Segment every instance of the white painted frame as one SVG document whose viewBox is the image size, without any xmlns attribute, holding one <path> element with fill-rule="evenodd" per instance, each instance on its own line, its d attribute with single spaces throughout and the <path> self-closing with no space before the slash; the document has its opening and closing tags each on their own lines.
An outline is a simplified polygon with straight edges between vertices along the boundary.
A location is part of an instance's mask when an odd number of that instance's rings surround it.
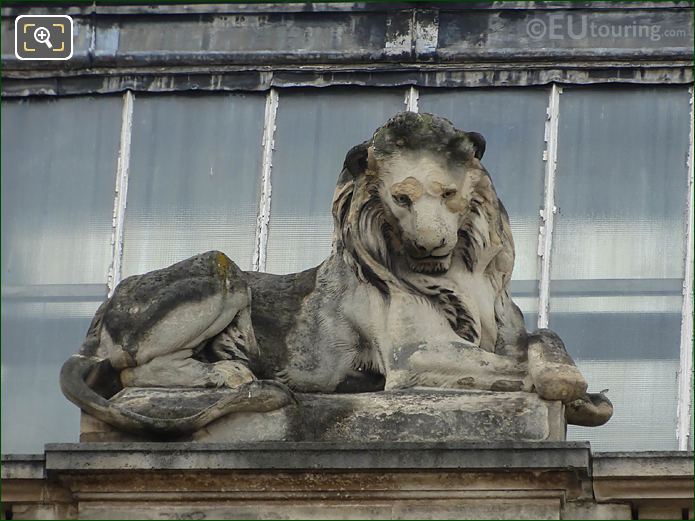
<svg viewBox="0 0 695 521">
<path fill-rule="evenodd" d="M 419 107 L 418 103 L 419 99 L 419 92 L 417 88 L 411 85 L 406 91 L 405 96 L 404 103 L 406 107 L 406 111 L 417 113 L 419 112 Z"/>
<path fill-rule="evenodd" d="M 271 207 L 272 185 L 271 179 L 272 171 L 272 158 L 275 145 L 274 136 L 275 138 L 277 112 L 279 105 L 279 97 L 277 89 L 271 88 L 266 95 L 266 100 L 264 118 L 264 127 L 262 140 L 261 187 L 259 202 L 252 269 L 254 271 L 264 271 L 266 266 L 268 235 Z"/>
<path fill-rule="evenodd" d="M 555 181 L 557 162 L 558 132 L 559 124 L 560 103 L 559 99 L 563 89 L 554 83 L 551 87 L 549 94 L 549 100 L 546 115 L 545 137 L 546 147 L 542 157 L 545 162 L 544 205 L 540 212 L 541 221 L 539 230 L 538 253 L 541 262 L 539 284 L 538 319 L 537 324 L 539 328 L 547 328 L 549 321 L 550 287 L 551 269 L 552 241 L 554 225 L 554 217 L 557 211 L 555 203 Z"/>
<path fill-rule="evenodd" d="M 692 433 L 690 431 L 690 421 L 693 410 L 693 278 L 693 247 L 693 227 L 694 213 L 693 208 L 694 172 L 694 151 L 694 138 L 693 117 L 695 117 L 695 105 L 693 99 L 693 87 L 690 86 L 690 119 L 689 148 L 687 162 L 688 173 L 687 190 L 687 209 L 685 267 L 683 287 L 683 292 L 680 357 L 678 376 L 677 428 L 676 433 L 679 450 L 687 450 Z"/>
<path fill-rule="evenodd" d="M 112 295 L 115 288 L 121 280 L 122 274 L 123 243 L 125 227 L 125 215 L 127 203 L 128 181 L 129 176 L 134 98 L 132 91 L 128 90 L 123 97 L 122 120 L 116 176 L 115 195 L 112 222 L 112 235 L 111 239 L 112 253 L 112 259 L 107 279 L 108 297 Z"/>
</svg>

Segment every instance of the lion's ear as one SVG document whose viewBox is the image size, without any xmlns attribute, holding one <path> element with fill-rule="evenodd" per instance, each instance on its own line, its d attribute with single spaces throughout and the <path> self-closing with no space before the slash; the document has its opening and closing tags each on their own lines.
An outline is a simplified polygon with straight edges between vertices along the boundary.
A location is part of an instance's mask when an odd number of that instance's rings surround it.
<svg viewBox="0 0 695 521">
<path fill-rule="evenodd" d="M 486 142 L 484 137 L 480 134 L 476 132 L 467 132 L 466 134 L 473 144 L 475 152 L 474 153 L 474 157 L 480 160 L 483 156 L 486 148 Z"/>
<path fill-rule="evenodd" d="M 355 146 L 347 153 L 343 166 L 345 171 L 346 170 L 355 178 L 364 173 L 367 168 L 368 151 L 369 141 L 367 141 L 359 145 Z"/>
</svg>

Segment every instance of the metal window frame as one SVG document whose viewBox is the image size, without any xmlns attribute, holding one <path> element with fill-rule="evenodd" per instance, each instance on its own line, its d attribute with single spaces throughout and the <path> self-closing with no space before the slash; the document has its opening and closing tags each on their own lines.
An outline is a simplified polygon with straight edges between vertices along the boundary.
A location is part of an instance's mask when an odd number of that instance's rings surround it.
<svg viewBox="0 0 695 521">
<path fill-rule="evenodd" d="M 410 86 L 406 91 L 404 101 L 406 107 L 406 111 L 418 113 L 419 111 L 419 90 L 414 86 Z"/>
<path fill-rule="evenodd" d="M 112 224 L 112 236 L 111 240 L 112 252 L 112 257 L 107 280 L 108 296 L 112 295 L 115 288 L 121 280 L 122 274 L 123 243 L 125 227 L 125 215 L 127 203 L 128 181 L 129 176 L 132 130 L 132 120 L 134 108 L 134 94 L 128 89 L 123 96 L 122 121 L 116 175 L 115 193 Z"/>
<path fill-rule="evenodd" d="M 273 153 L 275 146 L 276 121 L 279 104 L 279 94 L 277 89 L 272 88 L 267 92 L 264 116 L 264 127 L 261 147 L 262 147 L 261 177 L 262 181 L 259 203 L 252 266 L 252 271 L 264 271 L 266 266 L 269 226 L 271 207 L 272 185 L 271 177 Z"/>
<path fill-rule="evenodd" d="M 555 182 L 557 166 L 557 153 L 559 129 L 560 103 L 560 96 L 563 88 L 554 82 L 550 89 L 546 118 L 545 135 L 546 149 L 543 153 L 543 159 L 545 163 L 544 205 L 540 212 L 540 221 L 538 241 L 538 255 L 541 261 L 539 281 L 538 314 L 538 328 L 547 328 L 549 323 L 550 288 L 552 253 L 552 242 L 554 226 L 554 219 L 557 209 L 555 202 Z"/>
<path fill-rule="evenodd" d="M 695 106 L 693 98 L 693 87 L 690 86 L 690 122 L 689 145 L 687 164 L 688 173 L 687 188 L 687 211 L 685 265 L 685 269 L 682 293 L 683 297 L 682 310 L 681 339 L 678 378 L 677 424 L 676 435 L 679 450 L 688 450 L 689 441 L 692 444 L 692 434 L 690 430 L 690 421 L 693 409 L 693 309 L 693 226 L 694 214 L 693 207 L 694 173 L 693 158 L 694 138 L 693 116 L 695 117 Z"/>
</svg>

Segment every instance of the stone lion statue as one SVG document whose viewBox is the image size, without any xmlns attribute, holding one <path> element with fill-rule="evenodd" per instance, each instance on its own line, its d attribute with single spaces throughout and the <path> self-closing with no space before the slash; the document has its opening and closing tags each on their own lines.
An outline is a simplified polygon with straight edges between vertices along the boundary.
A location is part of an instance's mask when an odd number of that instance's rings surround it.
<svg viewBox="0 0 695 521">
<path fill-rule="evenodd" d="M 207 252 L 163 269 L 124 279 L 96 313 L 80 352 L 64 364 L 60 382 L 66 396 L 88 413 L 123 430 L 189 432 L 226 413 L 245 410 L 267 411 L 290 403 L 291 391 L 328 393 L 374 391 L 418 386 L 480 390 L 536 392 L 543 399 L 564 401 L 569 423 L 600 426 L 612 416 L 612 406 L 604 394 L 588 394 L 585 381 L 556 334 L 546 329 L 527 334 L 521 312 L 511 298 L 508 289 L 514 263 L 514 244 L 506 212 L 481 161 L 486 143 L 479 133 L 458 131 L 448 120 L 429 114 L 406 112 L 394 116 L 367 141 L 349 150 L 337 183 L 332 208 L 335 228 L 331 255 L 317 267 L 296 274 L 282 275 L 242 271 L 221 252 Z M 125 387 L 227 387 L 233 390 L 222 402 L 177 418 L 150 417 L 113 403 L 108 399 Z"/>
</svg>

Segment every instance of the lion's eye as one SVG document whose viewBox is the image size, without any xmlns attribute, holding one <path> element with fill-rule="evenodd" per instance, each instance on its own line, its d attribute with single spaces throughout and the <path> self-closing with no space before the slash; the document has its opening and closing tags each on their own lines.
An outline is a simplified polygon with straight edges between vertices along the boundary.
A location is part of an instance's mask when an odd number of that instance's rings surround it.
<svg viewBox="0 0 695 521">
<path fill-rule="evenodd" d="M 410 206 L 412 202 L 409 196 L 408 196 L 404 194 L 399 194 L 397 195 L 393 195 L 393 198 L 396 203 L 401 206 L 406 207 Z"/>
<path fill-rule="evenodd" d="M 448 189 L 443 192 L 442 196 L 444 199 L 448 199 L 456 195 L 457 191 L 456 189 Z"/>
</svg>

